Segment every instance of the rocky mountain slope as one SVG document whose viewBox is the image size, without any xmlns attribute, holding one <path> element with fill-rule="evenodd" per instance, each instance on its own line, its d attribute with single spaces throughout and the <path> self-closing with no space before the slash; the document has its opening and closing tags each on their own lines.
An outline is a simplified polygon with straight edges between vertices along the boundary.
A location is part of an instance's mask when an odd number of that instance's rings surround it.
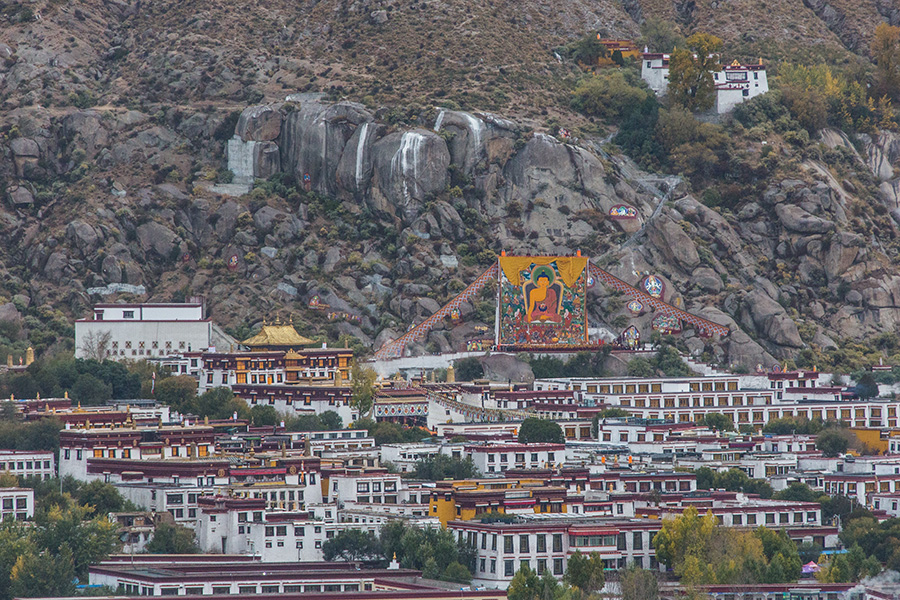
<svg viewBox="0 0 900 600">
<path fill-rule="evenodd" d="M 748 198 L 734 214 L 712 210 L 696 200 L 683 184 L 672 186 L 664 206 L 636 180 L 645 177 L 620 157 L 604 158 L 597 139 L 565 140 L 554 136 L 553 121 L 584 122 L 567 109 L 566 94 L 577 67 L 555 58 L 551 49 L 594 29 L 625 38 L 638 35 L 637 18 L 659 15 L 722 35 L 748 56 L 763 48 L 820 47 L 822 53 L 854 58 L 879 19 L 895 20 L 896 10 L 882 2 L 774 3 L 764 12 L 795 19 L 783 30 L 734 24 L 738 14 L 762 18 L 757 2 L 669 3 L 652 1 L 600 2 L 331 1 L 295 3 L 84 1 L 74 3 L 42 2 L 5 5 L 0 73 L 2 156 L 0 295 L 12 301 L 0 314 L 22 326 L 8 330 L 20 343 L 61 316 L 82 316 L 93 301 L 132 297 L 163 301 L 197 294 L 207 297 L 214 318 L 233 330 L 288 311 L 310 331 L 355 337 L 371 348 L 431 313 L 480 273 L 501 249 L 522 252 L 585 252 L 626 282 L 654 272 L 667 280 L 667 299 L 735 327 L 735 334 L 715 346 L 686 333 L 687 348 L 750 367 L 845 339 L 862 340 L 895 329 L 900 317 L 900 280 L 891 243 L 900 187 L 894 175 L 900 144 L 890 133 L 857 142 L 827 131 L 822 144 L 831 153 L 808 157 L 792 177 L 771 180 L 757 198 Z M 465 323 L 433 334 L 423 351 L 457 347 L 491 314 L 484 301 L 464 308 Z M 597 287 L 591 318 L 609 337 L 629 322 L 622 300 Z M 237 176 L 271 177 L 269 182 L 241 198 L 220 194 L 228 165 Z M 637 222 L 610 221 L 605 216 L 616 203 L 638 208 Z M 314 296 L 341 314 L 336 321 L 307 307 Z M 877 190 L 877 206 L 859 191 Z M 635 320 L 645 329 L 653 314 Z"/>
</svg>

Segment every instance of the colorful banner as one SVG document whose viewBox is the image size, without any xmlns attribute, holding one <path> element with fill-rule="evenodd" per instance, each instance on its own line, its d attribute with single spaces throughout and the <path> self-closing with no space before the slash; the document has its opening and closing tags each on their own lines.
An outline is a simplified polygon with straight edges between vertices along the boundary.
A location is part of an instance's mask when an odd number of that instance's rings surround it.
<svg viewBox="0 0 900 600">
<path fill-rule="evenodd" d="M 586 309 L 587 259 L 583 257 L 512 257 L 502 256 L 500 260 L 500 285 L 499 346 L 585 346 L 588 342 Z"/>
</svg>

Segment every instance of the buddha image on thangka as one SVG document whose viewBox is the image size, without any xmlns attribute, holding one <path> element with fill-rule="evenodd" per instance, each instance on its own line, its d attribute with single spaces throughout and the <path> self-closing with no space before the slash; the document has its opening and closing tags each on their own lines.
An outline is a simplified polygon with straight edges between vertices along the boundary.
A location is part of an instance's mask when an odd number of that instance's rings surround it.
<svg viewBox="0 0 900 600">
<path fill-rule="evenodd" d="M 528 322 L 551 322 L 558 323 L 562 321 L 559 311 L 562 295 L 562 285 L 558 282 L 552 268 L 542 265 L 534 267 L 530 275 L 530 279 L 523 285 L 526 307 L 526 314 Z"/>
<path fill-rule="evenodd" d="M 586 259 L 579 257 L 501 257 L 500 323 L 498 343 L 502 345 L 581 345 L 587 343 L 587 325 L 585 307 L 587 278 Z"/>
</svg>

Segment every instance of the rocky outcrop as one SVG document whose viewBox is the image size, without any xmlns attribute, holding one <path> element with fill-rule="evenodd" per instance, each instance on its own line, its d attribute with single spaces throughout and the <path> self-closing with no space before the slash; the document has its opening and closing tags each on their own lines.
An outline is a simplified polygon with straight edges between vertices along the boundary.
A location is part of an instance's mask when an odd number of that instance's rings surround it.
<svg viewBox="0 0 900 600">
<path fill-rule="evenodd" d="M 688 273 L 700 265 L 700 259 L 695 244 L 680 225 L 667 218 L 660 218 L 655 221 L 650 229 L 650 239 L 666 256 Z"/>
<path fill-rule="evenodd" d="M 149 222 L 137 227 L 136 234 L 142 250 L 149 256 L 155 255 L 156 259 L 168 260 L 172 256 L 173 252 L 179 245 L 180 241 L 176 234 L 164 225 L 157 222 Z"/>
<path fill-rule="evenodd" d="M 511 153 L 514 141 L 520 129 L 515 123 L 489 114 L 482 115 L 450 110 L 440 109 L 434 125 L 435 132 L 445 131 L 451 134 L 448 144 L 451 156 L 451 163 L 467 174 L 472 174 L 482 161 L 490 162 L 505 161 Z"/>
<path fill-rule="evenodd" d="M 800 337 L 796 324 L 787 314 L 784 308 L 761 290 L 757 289 L 750 292 L 744 299 L 745 309 L 743 319 L 744 325 L 753 329 L 762 337 L 777 346 L 792 348 L 800 348 L 805 345 Z"/>
<path fill-rule="evenodd" d="M 40 149 L 38 145 L 34 140 L 26 138 L 14 138 L 10 144 L 10 149 L 12 153 L 16 175 L 23 178 L 30 178 L 37 164 L 40 157 Z"/>
<path fill-rule="evenodd" d="M 92 253 L 96 248 L 101 239 L 94 228 L 89 224 L 82 220 L 75 220 L 69 224 L 66 230 L 66 238 L 86 257 Z"/>
<path fill-rule="evenodd" d="M 433 132 L 420 129 L 391 134 L 373 144 L 374 168 L 373 202 L 378 210 L 391 213 L 398 211 L 407 221 L 417 217 L 426 197 L 444 189 L 447 183 L 450 155 L 444 140 Z"/>
<path fill-rule="evenodd" d="M 496 355 L 485 356 L 479 359 L 483 369 L 485 378 L 495 381 L 510 381 L 516 383 L 532 384 L 535 378 L 531 368 L 527 363 L 517 360 L 514 356 L 494 354 Z"/>
<path fill-rule="evenodd" d="M 85 295 L 187 290 L 215 295 L 217 311 L 240 318 L 289 303 L 307 304 L 314 295 L 330 307 L 335 330 L 375 344 L 383 327 L 395 332 L 428 317 L 487 266 L 492 252 L 568 253 L 579 249 L 604 259 L 609 272 L 635 286 L 651 272 L 665 282 L 664 300 L 694 311 L 717 305 L 709 315 L 717 323 L 735 323 L 730 336 L 714 343 L 685 331 L 688 350 L 750 367 L 788 356 L 807 345 L 832 346 L 835 339 L 864 336 L 879 328 L 900 326 L 898 283 L 876 244 L 850 227 L 860 212 L 852 203 L 863 183 L 851 177 L 839 184 L 825 166 L 809 159 L 798 179 L 779 181 L 729 212 L 708 207 L 670 181 L 653 183 L 670 192 L 665 203 L 633 186 L 636 166 L 624 167 L 625 158 L 594 155 L 594 148 L 544 133 L 528 133 L 519 125 L 490 114 L 437 109 L 406 116 L 406 125 L 392 125 L 360 105 L 301 94 L 286 102 L 251 107 L 241 113 L 228 144 L 228 166 L 247 183 L 282 171 L 316 195 L 271 193 L 269 185 L 244 198 L 224 199 L 203 187 L 208 171 L 189 171 L 196 164 L 159 168 L 156 182 L 135 183 L 118 174 L 100 182 L 87 212 L 74 211 L 49 236 L 33 223 L 13 235 L 24 265 L 42 281 L 62 282 Z M 74 169 L 74 158 L 96 153 L 96 164 L 168 160 L 187 132 L 216 131 L 214 117 L 186 117 L 173 126 L 135 111 L 74 111 L 59 117 L 20 110 L 14 117 L 21 135 L 4 148 L 3 176 L 30 190 L 20 176 L 30 169 Z M 616 296 L 596 285 L 590 291 L 591 324 L 603 339 L 612 340 L 630 323 L 649 336 L 656 312 L 630 313 Z M 477 316 L 490 321 L 483 299 L 475 298 L 459 307 L 464 324 L 449 321 L 416 348 L 419 352 L 461 348 L 484 333 L 468 327 Z M 897 153 L 888 135 L 868 139 L 864 154 L 892 165 Z M 612 220 L 609 210 L 621 203 L 636 209 L 636 219 Z M 850 153 L 845 136 L 834 134 L 827 143 Z M 72 145 L 60 147 L 56 135 L 72 136 Z M 24 217 L 4 212 L 4 224 Z M 107 146 L 92 147 L 102 135 L 107 135 Z"/>
<path fill-rule="evenodd" d="M 249 106 L 241 113 L 236 126 L 235 135 L 239 137 L 244 141 L 274 141 L 281 135 L 282 115 L 279 105 Z"/>
<path fill-rule="evenodd" d="M 291 173 L 313 190 L 335 196 L 342 196 L 337 175 L 338 167 L 349 140 L 360 125 L 373 120 L 372 115 L 360 104 L 349 102 L 330 104 L 321 103 L 316 96 L 301 95 L 289 96 L 287 105 L 296 108 L 285 116 L 278 141 L 281 155 L 281 166 L 283 171 Z"/>
<path fill-rule="evenodd" d="M 794 205 L 780 204 L 776 206 L 775 211 L 783 226 L 790 231 L 801 233 L 824 233 L 832 230 L 835 226 L 833 222 L 812 215 L 801 207 Z"/>
<path fill-rule="evenodd" d="M 857 32 L 850 29 L 846 26 L 846 16 L 843 10 L 834 6 L 825 0 L 803 0 L 804 5 L 815 13 L 817 17 L 823 21 L 827 27 L 839 37 L 846 47 L 852 51 L 857 51 L 863 41 Z"/>
</svg>

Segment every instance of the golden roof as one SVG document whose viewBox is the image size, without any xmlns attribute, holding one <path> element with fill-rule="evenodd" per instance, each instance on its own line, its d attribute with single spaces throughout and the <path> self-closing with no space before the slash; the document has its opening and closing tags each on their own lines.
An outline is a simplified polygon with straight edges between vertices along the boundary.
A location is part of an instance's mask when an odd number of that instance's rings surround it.
<svg viewBox="0 0 900 600">
<path fill-rule="evenodd" d="M 279 346 L 306 346 L 315 344 L 316 342 L 299 334 L 291 324 L 277 324 L 271 325 L 267 324 L 262 327 L 259 333 L 241 343 L 247 346 L 254 347 Z"/>
</svg>

